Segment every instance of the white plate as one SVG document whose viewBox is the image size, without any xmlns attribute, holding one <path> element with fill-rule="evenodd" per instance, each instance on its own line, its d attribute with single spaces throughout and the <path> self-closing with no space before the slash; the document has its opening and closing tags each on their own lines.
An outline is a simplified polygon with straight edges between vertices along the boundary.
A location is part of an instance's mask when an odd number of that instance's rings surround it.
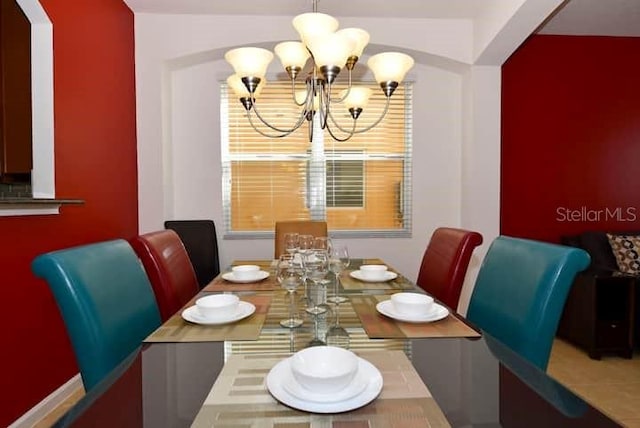
<svg viewBox="0 0 640 428">
<path fill-rule="evenodd" d="M 256 309 L 252 303 L 240 300 L 237 312 L 230 317 L 220 318 L 213 318 L 203 317 L 197 310 L 195 305 L 185 309 L 181 315 L 187 321 L 198 324 L 205 325 L 218 325 L 230 323 L 243 319 L 253 314 Z"/>
<path fill-rule="evenodd" d="M 366 282 L 384 282 L 389 281 L 395 279 L 398 275 L 394 272 L 386 271 L 382 277 L 374 279 L 364 278 L 361 271 L 359 270 L 350 272 L 350 276 L 361 281 Z"/>
<path fill-rule="evenodd" d="M 222 274 L 222 278 L 228 281 L 236 283 L 249 283 L 261 281 L 270 276 L 269 272 L 261 270 L 257 272 L 255 277 L 244 279 L 239 279 L 235 277 L 233 272 L 227 272 Z"/>
<path fill-rule="evenodd" d="M 397 320 L 412 323 L 422 323 L 438 321 L 447 317 L 449 313 L 447 308 L 434 302 L 434 306 L 431 311 L 423 315 L 412 315 L 400 314 L 394 311 L 394 308 L 391 300 L 386 300 L 377 304 L 376 307 L 377 311 L 384 315 Z"/>
<path fill-rule="evenodd" d="M 320 403 L 333 403 L 350 399 L 363 392 L 368 385 L 369 379 L 364 376 L 364 371 L 359 368 L 352 382 L 343 389 L 337 392 L 327 394 L 315 393 L 305 388 L 298 383 L 293 375 L 286 380 L 282 381 L 282 386 L 286 392 L 299 399 Z"/>
<path fill-rule="evenodd" d="M 289 357 L 276 364 L 267 375 L 266 382 L 267 388 L 275 399 L 288 406 L 299 410 L 316 413 L 336 413 L 350 411 L 366 405 L 378 396 L 383 386 L 383 379 L 381 373 L 374 365 L 359 357 L 358 373 L 353 382 L 359 382 L 361 378 L 366 380 L 364 389 L 351 397 L 339 401 L 329 402 L 321 402 L 313 401 L 317 396 L 305 395 L 304 390 L 301 386 L 300 396 L 295 395 L 288 391 L 291 387 L 291 383 L 295 382 L 291 371 Z M 352 388 L 348 385 L 347 389 Z"/>
</svg>

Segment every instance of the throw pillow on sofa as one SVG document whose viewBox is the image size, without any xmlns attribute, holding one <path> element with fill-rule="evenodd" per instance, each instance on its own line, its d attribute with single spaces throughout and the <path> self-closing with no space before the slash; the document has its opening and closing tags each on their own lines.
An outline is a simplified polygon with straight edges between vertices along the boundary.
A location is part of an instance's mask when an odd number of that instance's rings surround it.
<svg viewBox="0 0 640 428">
<path fill-rule="evenodd" d="M 619 269 L 622 273 L 633 275 L 640 275 L 640 235 L 615 235 L 607 233 L 607 237 L 609 241 Z"/>
</svg>

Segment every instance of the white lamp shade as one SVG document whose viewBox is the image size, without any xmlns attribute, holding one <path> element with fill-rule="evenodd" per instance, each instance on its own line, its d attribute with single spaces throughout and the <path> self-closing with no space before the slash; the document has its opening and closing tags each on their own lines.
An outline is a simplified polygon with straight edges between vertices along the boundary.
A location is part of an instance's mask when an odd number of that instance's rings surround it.
<svg viewBox="0 0 640 428">
<path fill-rule="evenodd" d="M 414 61 L 410 56 L 403 53 L 395 52 L 387 52 L 374 55 L 368 60 L 367 64 L 374 74 L 376 82 L 381 83 L 391 81 L 399 83 L 403 80 L 407 72 L 413 66 Z"/>
<path fill-rule="evenodd" d="M 362 57 L 361 56 L 370 39 L 369 33 L 364 30 L 357 28 L 346 28 L 340 30 L 335 33 L 350 40 L 354 41 L 354 46 L 353 50 L 350 54 L 358 57 Z"/>
<path fill-rule="evenodd" d="M 328 66 L 336 66 L 342 69 L 348 58 L 354 50 L 354 43 L 351 39 L 341 36 L 337 32 L 323 37 L 316 37 L 309 40 L 308 46 L 312 53 L 317 67 Z"/>
<path fill-rule="evenodd" d="M 297 16 L 293 19 L 292 24 L 300 36 L 302 43 L 308 46 L 309 39 L 321 36 L 325 36 L 334 33 L 337 29 L 339 25 L 338 21 L 330 15 L 314 12 L 309 13 L 305 13 Z"/>
<path fill-rule="evenodd" d="M 304 44 L 300 42 L 289 41 L 287 42 L 282 42 L 275 46 L 274 51 L 279 58 L 284 68 L 291 67 L 298 67 L 303 69 L 310 55 Z"/>
<path fill-rule="evenodd" d="M 242 81 L 240 76 L 235 74 L 227 77 L 227 85 L 231 88 L 238 98 L 248 98 L 250 94 L 248 90 Z M 254 92 L 254 98 L 257 98 L 260 93 L 266 84 L 266 79 L 262 78 L 255 91 Z"/>
<path fill-rule="evenodd" d="M 231 50 L 225 54 L 225 58 L 231 65 L 233 67 L 236 74 L 241 77 L 257 77 L 262 78 L 265 76 L 268 65 L 273 59 L 273 53 L 265 49 L 253 47 L 244 47 Z"/>
<path fill-rule="evenodd" d="M 347 109 L 354 108 L 360 108 L 364 109 L 367 105 L 370 97 L 372 93 L 372 89 L 365 87 L 354 86 L 350 89 L 346 98 L 343 102 Z M 343 97 L 347 90 L 341 92 L 341 97 Z"/>
</svg>

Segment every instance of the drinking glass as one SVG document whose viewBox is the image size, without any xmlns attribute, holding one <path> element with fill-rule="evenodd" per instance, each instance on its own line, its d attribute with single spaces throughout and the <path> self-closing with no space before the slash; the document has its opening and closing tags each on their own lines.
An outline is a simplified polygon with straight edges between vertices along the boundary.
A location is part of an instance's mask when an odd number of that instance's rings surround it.
<svg viewBox="0 0 640 428">
<path fill-rule="evenodd" d="M 335 274 L 335 281 L 334 296 L 326 300 L 335 303 L 342 303 L 348 300 L 347 298 L 339 295 L 340 285 L 340 275 L 350 264 L 350 259 L 347 247 L 343 245 L 333 245 L 331 251 L 329 261 L 329 270 Z"/>
<path fill-rule="evenodd" d="M 313 249 L 323 250 L 329 252 L 330 254 L 331 250 L 331 241 L 329 237 L 315 237 L 314 240 L 313 245 Z"/>
<path fill-rule="evenodd" d="M 323 295 L 324 281 L 328 272 L 328 255 L 325 251 L 317 250 L 311 250 L 301 255 L 301 257 L 306 278 L 310 279 L 314 285 L 314 289 L 309 292 L 308 296 L 311 306 L 306 308 L 307 312 L 314 315 L 320 314 L 326 312 L 326 308 L 321 306 L 319 301 Z"/>
<path fill-rule="evenodd" d="M 297 233 L 286 233 L 284 236 L 284 241 L 285 251 L 290 254 L 291 254 L 295 253 L 298 249 L 299 238 L 299 234 Z"/>
<path fill-rule="evenodd" d="M 294 254 L 283 254 L 278 261 L 276 269 L 276 277 L 282 288 L 287 289 L 289 300 L 289 318 L 280 321 L 280 326 L 287 328 L 293 328 L 298 327 L 303 324 L 303 320 L 297 317 L 296 305 L 294 295 L 295 291 L 302 282 L 303 274 L 301 265 L 295 263 Z"/>
<path fill-rule="evenodd" d="M 302 253 L 306 253 L 313 248 L 314 239 L 316 239 L 311 235 L 300 235 L 298 241 L 299 252 Z"/>
</svg>

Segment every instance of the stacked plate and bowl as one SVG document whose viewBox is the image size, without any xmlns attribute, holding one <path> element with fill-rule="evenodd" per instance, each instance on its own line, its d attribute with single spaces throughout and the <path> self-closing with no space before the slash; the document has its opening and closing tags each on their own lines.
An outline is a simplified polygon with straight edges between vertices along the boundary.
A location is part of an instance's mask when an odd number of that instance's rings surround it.
<svg viewBox="0 0 640 428">
<path fill-rule="evenodd" d="M 348 411 L 365 405 L 377 397 L 382 388 L 383 382 L 382 375 L 375 366 L 346 349 L 332 346 L 316 346 L 299 351 L 275 365 L 268 374 L 266 381 L 269 392 L 280 402 L 296 409 L 317 413 L 334 413 Z"/>
<path fill-rule="evenodd" d="M 376 305 L 377 311 L 386 316 L 400 321 L 414 323 L 421 323 L 437 321 L 446 317 L 449 313 L 448 309 L 434 301 L 432 297 L 426 294 L 410 292 L 394 293 L 389 300 L 382 301 Z"/>
</svg>

